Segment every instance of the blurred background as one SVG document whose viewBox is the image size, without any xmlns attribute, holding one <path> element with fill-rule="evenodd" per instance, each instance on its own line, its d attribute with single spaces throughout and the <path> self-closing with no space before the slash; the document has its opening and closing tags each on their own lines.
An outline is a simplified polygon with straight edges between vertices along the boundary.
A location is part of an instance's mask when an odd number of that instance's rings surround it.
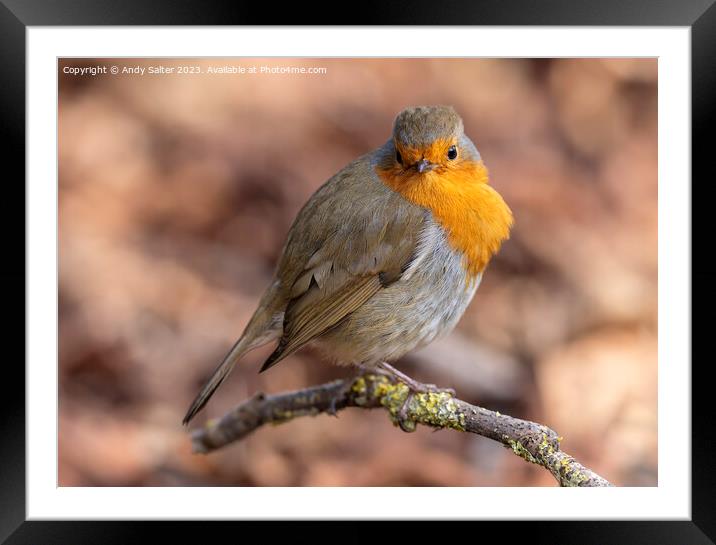
<svg viewBox="0 0 716 545">
<path fill-rule="evenodd" d="M 286 234 L 299 208 L 322 183 L 350 161 L 387 141 L 395 115 L 407 105 L 454 104 L 490 170 L 492 184 L 513 209 L 516 221 L 512 236 L 489 266 L 475 298 L 452 335 L 396 363 L 399 368 L 419 380 L 455 388 L 462 400 L 549 425 L 563 437 L 562 448 L 618 486 L 657 485 L 657 63 L 656 59 L 251 59 L 123 60 L 71 59 L 59 61 L 59 486 L 175 486 L 198 485 L 263 486 L 556 486 L 550 474 L 490 440 L 467 434 L 421 428 L 409 435 L 394 427 L 385 412 L 352 409 L 261 429 L 245 440 L 208 456 L 192 454 L 187 430 L 180 423 L 189 402 L 244 328 L 271 276 Z M 273 346 L 249 353 L 191 426 L 220 415 L 258 391 L 275 393 L 348 376 L 350 369 L 333 367 L 307 348 L 262 375 L 256 373 Z M 64 67 L 226 66 L 324 67 L 326 74 L 277 74 L 71 75 Z"/>
</svg>

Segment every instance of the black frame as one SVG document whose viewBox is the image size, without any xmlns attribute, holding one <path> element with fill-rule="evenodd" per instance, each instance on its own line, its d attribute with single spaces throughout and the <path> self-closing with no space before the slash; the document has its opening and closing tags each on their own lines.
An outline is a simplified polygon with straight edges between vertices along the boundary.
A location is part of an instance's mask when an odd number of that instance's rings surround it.
<svg viewBox="0 0 716 545">
<path fill-rule="evenodd" d="M 17 342 L 24 337 L 24 292 L 15 286 L 25 286 L 25 245 L 15 234 L 24 218 L 25 190 L 19 180 L 25 176 L 25 26 L 104 25 L 163 25 L 328 24 L 375 25 L 379 24 L 466 25 L 691 26 L 692 66 L 692 169 L 705 181 L 716 181 L 716 166 L 709 153 L 711 147 L 707 133 L 716 123 L 716 0 L 484 0 L 479 2 L 466 0 L 360 1 L 351 20 L 344 20 L 335 7 L 289 3 L 269 12 L 262 3 L 215 5 L 194 0 L 77 0 L 73 1 L 31 0 L 0 0 L 0 155 L 3 174 L 11 164 L 17 168 L 17 177 L 2 176 L 6 204 L 2 218 L 7 223 L 0 232 L 5 257 L 0 273 L 6 302 L 23 311 L 13 314 L 5 312 L 4 338 Z M 24 372 L 19 359 L 25 355 L 23 347 L 14 358 L 5 357 L 3 363 L 2 409 L 0 413 L 0 537 L 7 544 L 34 543 L 52 544 L 133 543 L 148 541 L 148 533 L 156 529 L 165 540 L 206 542 L 232 522 L 131 522 L 25 521 L 25 405 Z M 504 536 L 513 536 L 535 543 L 591 543 L 713 544 L 716 539 L 716 463 L 716 433 L 709 417 L 714 414 L 705 360 L 692 367 L 692 428 L 694 432 L 692 447 L 692 521 L 641 521 L 499 522 L 481 523 Z M 693 256 L 692 290 L 699 286 L 698 306 L 703 309 L 713 309 L 716 269 L 703 257 Z M 710 231 L 703 215 L 692 221 L 693 250 L 697 239 L 705 240 Z M 275 531 L 293 530 L 276 523 L 261 529 L 264 541 Z M 704 333 L 709 324 L 692 322 L 692 340 L 696 331 Z M 708 199 L 693 199 L 696 186 L 692 182 L 692 206 L 706 206 Z M 370 539 L 371 533 L 358 532 L 353 539 Z M 423 524 L 415 523 L 412 527 L 422 529 Z M 331 535 L 343 541 L 347 536 Z M 205 524 L 212 524 L 209 535 Z M 681 366 L 688 362 L 669 362 Z"/>
</svg>

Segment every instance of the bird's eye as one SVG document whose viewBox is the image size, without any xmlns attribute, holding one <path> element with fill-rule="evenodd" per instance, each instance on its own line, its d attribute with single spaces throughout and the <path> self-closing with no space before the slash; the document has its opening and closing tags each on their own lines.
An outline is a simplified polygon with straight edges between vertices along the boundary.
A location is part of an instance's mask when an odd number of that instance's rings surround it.
<svg viewBox="0 0 716 545">
<path fill-rule="evenodd" d="M 448 159 L 453 160 L 457 157 L 457 151 L 456 146 L 452 145 L 448 150 L 448 154 L 447 152 Z"/>
<path fill-rule="evenodd" d="M 397 149 L 396 152 L 396 159 L 398 163 L 402 165 L 402 157 L 399 151 Z"/>
</svg>

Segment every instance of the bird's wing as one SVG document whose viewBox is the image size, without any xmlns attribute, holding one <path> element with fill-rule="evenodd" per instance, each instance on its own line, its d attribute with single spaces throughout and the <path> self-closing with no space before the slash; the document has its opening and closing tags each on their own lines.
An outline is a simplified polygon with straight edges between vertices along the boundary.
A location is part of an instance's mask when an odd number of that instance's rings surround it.
<svg viewBox="0 0 716 545">
<path fill-rule="evenodd" d="M 427 211 L 410 203 L 382 183 L 375 174 L 369 161 L 363 158 L 347 167 L 326 183 L 300 212 L 290 231 L 277 272 L 288 291 L 283 334 L 278 346 L 262 367 L 262 372 L 340 322 L 346 316 L 361 306 L 380 290 L 399 279 L 415 255 L 421 231 L 427 216 Z"/>
</svg>

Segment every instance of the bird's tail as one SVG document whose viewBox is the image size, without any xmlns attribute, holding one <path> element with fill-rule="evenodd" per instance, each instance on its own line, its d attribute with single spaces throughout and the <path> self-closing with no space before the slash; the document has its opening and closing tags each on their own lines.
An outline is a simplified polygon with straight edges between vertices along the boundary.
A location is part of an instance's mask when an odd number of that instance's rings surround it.
<svg viewBox="0 0 716 545">
<path fill-rule="evenodd" d="M 235 344 L 207 381 L 193 401 L 182 421 L 184 425 L 188 424 L 194 417 L 205 405 L 233 369 L 237 361 L 248 351 L 253 347 L 248 341 L 247 336 L 243 335 Z"/>
</svg>

